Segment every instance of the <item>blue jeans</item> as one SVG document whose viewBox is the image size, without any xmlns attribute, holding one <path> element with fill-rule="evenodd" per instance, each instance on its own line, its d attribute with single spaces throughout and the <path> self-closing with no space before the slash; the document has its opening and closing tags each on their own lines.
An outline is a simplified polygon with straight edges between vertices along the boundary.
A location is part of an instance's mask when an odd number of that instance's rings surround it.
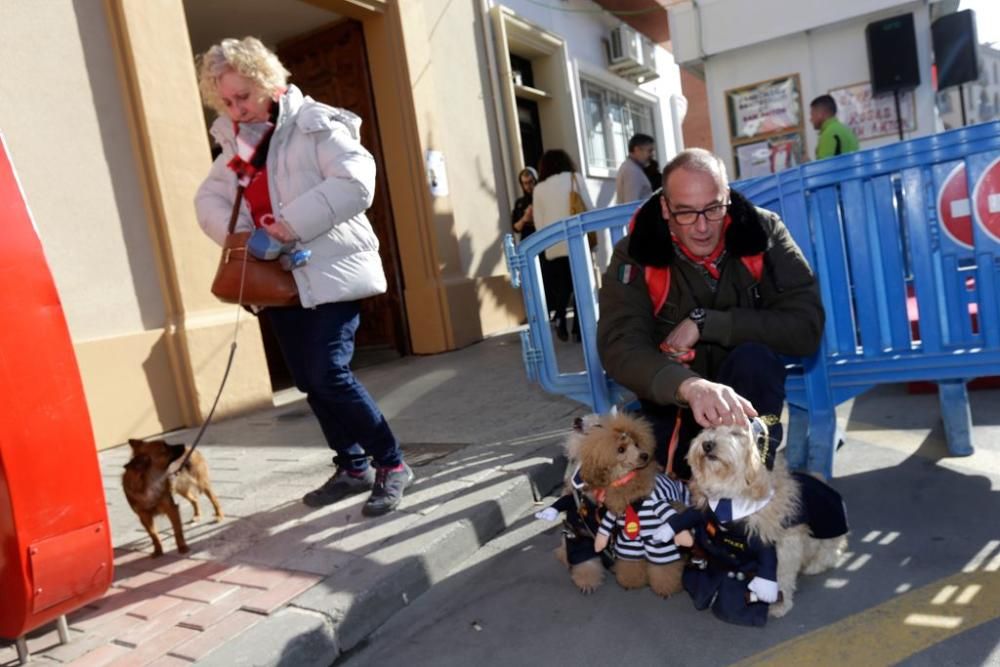
<svg viewBox="0 0 1000 667">
<path fill-rule="evenodd" d="M 356 471 L 366 470 L 370 456 L 377 466 L 393 467 L 403 462 L 400 447 L 385 418 L 368 392 L 353 374 L 349 366 L 354 350 L 355 336 L 360 320 L 358 302 L 325 303 L 313 309 L 297 307 L 266 308 L 260 313 L 269 323 L 278 341 L 284 358 L 298 389 L 306 394 L 308 402 L 318 420 L 328 445 L 336 454 L 334 460 L 338 467 Z"/>
</svg>

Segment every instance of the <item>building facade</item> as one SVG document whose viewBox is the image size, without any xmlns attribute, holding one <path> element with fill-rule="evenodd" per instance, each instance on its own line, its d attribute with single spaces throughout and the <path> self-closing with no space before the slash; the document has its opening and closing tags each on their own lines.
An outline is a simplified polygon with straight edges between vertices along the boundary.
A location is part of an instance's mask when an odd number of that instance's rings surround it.
<svg viewBox="0 0 1000 667">
<path fill-rule="evenodd" d="M 238 343 L 235 363 L 219 408 L 221 416 L 272 404 L 275 392 L 291 384 L 268 332 L 243 312 L 236 330 L 237 308 L 217 302 L 208 291 L 220 254 L 196 224 L 192 199 L 212 160 L 206 114 L 198 96 L 193 56 L 224 37 L 255 35 L 276 50 L 300 87 L 317 99 L 358 111 L 364 120 L 363 141 L 378 161 L 378 191 L 371 215 L 391 285 L 386 296 L 365 301 L 358 347 L 370 355 L 431 354 L 456 349 L 517 325 L 524 318 L 520 294 L 509 286 L 501 245 L 517 190 L 516 172 L 543 148 L 564 148 L 581 164 L 595 203 L 611 202 L 615 171 L 630 132 L 644 130 L 657 137 L 660 160 L 670 157 L 679 142 L 672 113 L 681 98 L 680 74 L 669 53 L 658 49 L 639 75 L 610 67 L 605 45 L 622 22 L 590 1 L 467 0 L 96 0 L 92 2 L 14 0 L 0 4 L 0 44 L 7 61 L 1 83 L 0 125 L 47 254 L 71 332 L 99 447 L 201 422 L 215 396 L 233 340 Z M 431 171 L 445 176 L 447 187 L 430 187 Z"/>
<path fill-rule="evenodd" d="M 904 2 L 897 0 L 843 0 L 835 3 L 822 0 L 759 0 L 751 3 L 740 0 L 701 0 L 674 4 L 669 9 L 674 58 L 684 67 L 700 73 L 705 79 L 714 150 L 726 161 L 732 175 L 740 179 L 772 172 L 814 158 L 818 135 L 809 123 L 809 102 L 819 95 L 830 93 L 838 102 L 840 119 L 855 129 L 863 149 L 900 140 L 893 94 L 874 96 L 871 90 L 866 26 L 874 21 L 912 14 L 920 84 L 900 95 L 904 139 L 938 132 L 934 106 L 935 92 L 932 84 L 930 23 L 943 8 L 928 1 Z"/>
</svg>

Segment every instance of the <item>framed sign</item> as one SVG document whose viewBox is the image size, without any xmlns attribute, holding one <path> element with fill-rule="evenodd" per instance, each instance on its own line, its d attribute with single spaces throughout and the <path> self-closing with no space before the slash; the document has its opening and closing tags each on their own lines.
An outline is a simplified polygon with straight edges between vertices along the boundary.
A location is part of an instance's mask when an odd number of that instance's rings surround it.
<svg viewBox="0 0 1000 667">
<path fill-rule="evenodd" d="M 742 87 L 730 89 L 725 92 L 731 139 L 735 143 L 757 137 L 792 130 L 801 130 L 802 120 L 801 88 L 798 75 L 794 74 L 780 77 Z"/>
<path fill-rule="evenodd" d="M 737 173 L 737 178 L 751 178 L 768 175 L 801 164 L 804 149 L 801 132 L 796 131 L 780 135 L 776 135 L 757 141 L 748 142 L 734 146 L 734 163 Z"/>
<path fill-rule="evenodd" d="M 898 125 L 893 94 L 873 95 L 870 82 L 863 82 L 831 90 L 828 93 L 834 98 L 838 108 L 837 118 L 852 129 L 860 142 L 888 135 L 898 135 Z M 908 91 L 900 94 L 900 110 L 904 132 L 913 132 L 917 128 L 915 103 L 913 91 Z"/>
</svg>

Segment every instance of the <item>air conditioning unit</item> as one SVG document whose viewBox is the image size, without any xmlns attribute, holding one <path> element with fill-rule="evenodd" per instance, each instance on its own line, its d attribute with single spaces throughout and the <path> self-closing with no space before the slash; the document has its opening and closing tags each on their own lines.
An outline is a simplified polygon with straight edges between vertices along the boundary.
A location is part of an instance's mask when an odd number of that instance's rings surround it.
<svg viewBox="0 0 1000 667">
<path fill-rule="evenodd" d="M 655 44 L 632 28 L 624 24 L 612 29 L 607 42 L 609 69 L 620 76 L 638 82 L 647 81 L 657 77 L 655 65 Z"/>
</svg>

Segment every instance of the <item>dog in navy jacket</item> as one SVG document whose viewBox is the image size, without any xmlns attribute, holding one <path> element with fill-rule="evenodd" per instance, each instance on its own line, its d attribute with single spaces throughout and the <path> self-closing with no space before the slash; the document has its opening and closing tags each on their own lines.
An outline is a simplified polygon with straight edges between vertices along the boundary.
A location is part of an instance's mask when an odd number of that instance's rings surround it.
<svg viewBox="0 0 1000 667">
<path fill-rule="evenodd" d="M 843 500 L 835 490 L 812 476 L 789 472 L 782 458 L 776 460 L 766 426 L 756 419 L 751 428 L 725 427 L 703 430 L 691 443 L 687 459 L 693 471 L 689 489 L 694 507 L 670 518 L 654 537 L 668 541 L 684 530 L 692 531 L 698 556 L 686 569 L 682 580 L 697 609 L 711 608 L 718 618 L 734 624 L 763 626 L 769 616 L 782 617 L 792 608 L 798 573 L 815 574 L 835 566 L 846 547 L 847 521 Z"/>
</svg>

